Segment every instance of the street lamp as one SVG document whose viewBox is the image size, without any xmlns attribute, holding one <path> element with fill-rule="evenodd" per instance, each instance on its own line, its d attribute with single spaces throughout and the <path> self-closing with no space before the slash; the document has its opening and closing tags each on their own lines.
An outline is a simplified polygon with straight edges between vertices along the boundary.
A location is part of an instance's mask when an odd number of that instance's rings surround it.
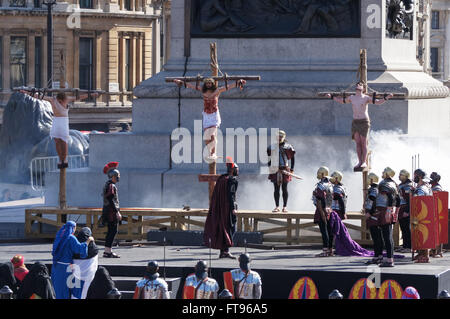
<svg viewBox="0 0 450 319">
<path fill-rule="evenodd" d="M 47 86 L 48 88 L 52 88 L 53 76 L 53 36 L 52 27 L 53 29 L 52 20 L 52 7 L 58 2 L 55 0 L 44 0 L 42 4 L 46 5 L 48 10 L 47 15 Z"/>
</svg>

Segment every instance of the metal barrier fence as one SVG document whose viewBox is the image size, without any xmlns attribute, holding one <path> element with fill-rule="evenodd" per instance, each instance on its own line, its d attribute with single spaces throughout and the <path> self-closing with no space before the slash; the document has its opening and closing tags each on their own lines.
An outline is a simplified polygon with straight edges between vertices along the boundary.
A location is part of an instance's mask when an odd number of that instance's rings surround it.
<svg viewBox="0 0 450 319">
<path fill-rule="evenodd" d="M 30 172 L 31 186 L 33 190 L 43 193 L 43 189 L 45 185 L 45 175 L 47 172 L 56 171 L 59 160 L 59 156 L 54 156 L 52 157 L 37 157 L 32 159 L 30 165 Z M 69 155 L 68 158 L 69 169 L 78 168 L 89 167 L 89 155 Z"/>
</svg>

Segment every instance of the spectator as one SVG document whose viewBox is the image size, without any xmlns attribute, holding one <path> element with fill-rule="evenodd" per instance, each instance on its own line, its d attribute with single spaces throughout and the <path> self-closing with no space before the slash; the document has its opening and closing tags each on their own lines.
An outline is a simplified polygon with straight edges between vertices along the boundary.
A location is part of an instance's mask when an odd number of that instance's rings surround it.
<svg viewBox="0 0 450 319">
<path fill-rule="evenodd" d="M 17 293 L 17 282 L 14 275 L 14 270 L 13 265 L 11 262 L 8 262 L 0 264 L 0 287 L 4 287 L 6 285 L 13 291 L 13 295 Z"/>
<path fill-rule="evenodd" d="M 73 287 L 68 284 L 70 280 L 69 276 L 73 276 L 71 264 L 73 264 L 73 254 L 79 254 L 83 258 L 87 257 L 89 243 L 95 240 L 91 237 L 84 243 L 80 243 L 77 238 L 73 235 L 76 228 L 76 223 L 72 221 L 68 221 L 57 233 L 53 246 L 52 254 L 53 258 L 53 264 L 51 276 L 56 295 L 56 299 L 70 299 L 71 292 L 70 291 Z"/>
<path fill-rule="evenodd" d="M 4 189 L 2 192 L 2 197 L 0 198 L 0 202 L 14 201 L 12 200 L 14 200 L 11 195 L 11 193 L 9 189 Z"/>
<path fill-rule="evenodd" d="M 27 268 L 24 264 L 24 257 L 21 255 L 15 255 L 11 260 L 12 265 L 13 263 L 14 271 L 14 276 L 20 285 L 23 281 L 25 277 L 29 272 Z"/>
<path fill-rule="evenodd" d="M 122 123 L 121 126 L 121 130 L 118 132 L 129 132 L 130 130 L 130 125 L 127 123 Z"/>
<path fill-rule="evenodd" d="M 48 268 L 43 264 L 37 261 L 31 268 L 28 274 L 23 281 L 22 285 L 17 294 L 17 299 L 55 299 L 55 293 L 49 273 Z"/>
<path fill-rule="evenodd" d="M 98 267 L 98 248 L 95 243 L 96 242 L 91 241 L 88 246 L 88 252 L 86 258 L 81 258 L 80 254 L 74 254 L 74 265 L 76 265 L 74 275 L 76 279 L 80 281 L 80 285 L 73 288 L 72 293 L 72 299 L 86 299 L 87 292 L 90 285 L 94 277 Z M 92 230 L 88 227 L 83 227 L 76 237 L 80 243 L 86 242 L 92 235 Z"/>
<path fill-rule="evenodd" d="M 105 267 L 99 266 L 94 278 L 90 285 L 88 290 L 86 299 L 107 299 L 107 293 L 116 287 L 108 272 Z"/>
</svg>

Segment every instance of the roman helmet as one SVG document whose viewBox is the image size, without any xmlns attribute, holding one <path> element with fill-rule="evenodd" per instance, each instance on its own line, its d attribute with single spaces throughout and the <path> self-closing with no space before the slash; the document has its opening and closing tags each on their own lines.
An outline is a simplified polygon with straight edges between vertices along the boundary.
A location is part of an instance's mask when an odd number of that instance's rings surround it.
<svg viewBox="0 0 450 319">
<path fill-rule="evenodd" d="M 331 174 L 330 182 L 334 184 L 337 183 L 341 183 L 343 176 L 342 172 L 336 171 Z"/>
<path fill-rule="evenodd" d="M 440 181 L 441 177 L 437 172 L 432 172 L 430 176 L 430 178 L 432 182 L 437 184 Z"/>
<path fill-rule="evenodd" d="M 426 172 L 421 169 L 416 169 L 414 172 L 414 182 L 417 183 L 418 183 L 420 179 L 424 179 L 426 176 Z"/>
<path fill-rule="evenodd" d="M 329 298 L 327 299 L 343 299 L 343 295 L 338 291 L 340 290 L 335 289 L 329 294 Z"/>
<path fill-rule="evenodd" d="M 103 173 L 107 175 L 109 179 L 112 179 L 113 176 L 116 176 L 118 182 L 119 180 L 120 173 L 119 170 L 117 168 L 119 164 L 118 162 L 110 162 L 106 164 L 103 169 Z"/>
<path fill-rule="evenodd" d="M 379 177 L 374 173 L 369 173 L 367 177 L 367 181 L 369 185 L 374 184 L 374 183 L 377 184 L 379 180 Z"/>
<path fill-rule="evenodd" d="M 321 180 L 323 178 L 328 176 L 329 175 L 329 171 L 328 167 L 322 166 L 318 169 L 317 174 L 317 179 Z"/>
<path fill-rule="evenodd" d="M 248 271 L 249 269 L 249 264 L 251 261 L 250 255 L 248 253 L 244 253 L 240 255 L 238 259 L 240 267 L 240 269 L 244 271 Z"/>
<path fill-rule="evenodd" d="M 389 178 L 393 178 L 395 175 L 395 171 L 389 167 L 387 167 L 383 170 L 382 174 L 382 178 L 384 179 Z"/>
<path fill-rule="evenodd" d="M 228 156 L 226 158 L 227 173 L 228 173 L 234 176 L 238 176 L 239 174 L 239 166 L 235 163 L 233 161 L 232 157 Z"/>
<path fill-rule="evenodd" d="M 147 265 L 146 272 L 150 275 L 152 275 L 158 272 L 159 268 L 158 262 L 156 261 L 149 261 Z"/>
<path fill-rule="evenodd" d="M 199 279 L 206 279 L 208 275 L 208 267 L 205 261 L 199 260 L 195 266 L 195 276 Z"/>
<path fill-rule="evenodd" d="M 286 136 L 286 135 L 285 131 L 281 130 L 279 130 L 279 143 L 281 143 L 279 144 L 284 143 Z"/>
<path fill-rule="evenodd" d="M 399 173 L 399 179 L 401 182 L 405 182 L 410 178 L 410 174 L 406 169 L 402 169 Z"/>
</svg>

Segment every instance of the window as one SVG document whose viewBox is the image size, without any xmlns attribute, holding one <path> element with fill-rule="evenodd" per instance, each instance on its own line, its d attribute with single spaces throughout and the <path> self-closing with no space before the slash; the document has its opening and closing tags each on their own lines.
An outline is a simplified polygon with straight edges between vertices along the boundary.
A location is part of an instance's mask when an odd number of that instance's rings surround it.
<svg viewBox="0 0 450 319">
<path fill-rule="evenodd" d="M 439 72 L 439 66 L 438 62 L 439 54 L 439 49 L 437 48 L 431 48 L 430 64 L 431 64 L 432 72 Z"/>
<path fill-rule="evenodd" d="M 431 25 L 432 29 L 439 29 L 439 11 L 432 11 L 432 16 Z"/>
<path fill-rule="evenodd" d="M 79 85 L 80 89 L 85 89 L 89 90 L 93 88 L 93 38 L 80 38 L 79 53 Z"/>
<path fill-rule="evenodd" d="M 37 8 L 41 8 L 41 0 L 34 0 L 34 7 Z"/>
<path fill-rule="evenodd" d="M 10 52 L 10 56 L 11 88 L 19 86 L 26 86 L 26 74 L 27 74 L 26 70 L 27 66 L 26 63 L 27 59 L 26 52 L 27 52 L 26 43 L 27 37 L 11 37 Z"/>
<path fill-rule="evenodd" d="M 84 8 L 91 9 L 93 8 L 93 1 L 91 0 L 80 0 L 80 8 Z"/>
<path fill-rule="evenodd" d="M 123 0 L 124 2 L 124 9 L 130 11 L 131 11 L 131 1 L 133 0 Z"/>
<path fill-rule="evenodd" d="M 130 67 L 130 47 L 131 43 L 130 39 L 126 39 L 125 42 L 125 57 L 124 55 L 125 61 L 125 66 L 124 64 L 125 70 L 125 80 L 124 87 L 126 91 L 130 91 Z"/>
<path fill-rule="evenodd" d="M 35 53 L 34 51 L 35 57 L 34 63 L 35 71 L 35 87 L 40 88 L 42 87 L 42 38 L 40 37 L 35 37 Z"/>
<path fill-rule="evenodd" d="M 10 0 L 10 7 L 25 7 L 26 5 L 26 1 L 24 0 Z"/>
<path fill-rule="evenodd" d="M 3 41 L 2 37 L 0 37 L 0 89 L 2 89 L 2 84 L 3 80 L 2 71 L 3 67 L 2 63 L 3 59 L 3 44 L 2 40 Z"/>
</svg>

